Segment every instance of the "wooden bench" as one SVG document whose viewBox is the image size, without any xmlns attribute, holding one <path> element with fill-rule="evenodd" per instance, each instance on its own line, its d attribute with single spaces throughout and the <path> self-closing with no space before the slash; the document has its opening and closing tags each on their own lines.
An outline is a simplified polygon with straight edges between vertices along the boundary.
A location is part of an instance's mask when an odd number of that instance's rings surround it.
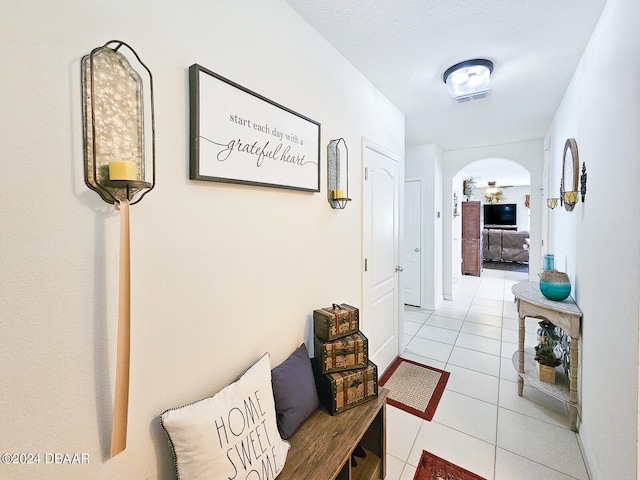
<svg viewBox="0 0 640 480">
<path fill-rule="evenodd" d="M 377 398 L 336 415 L 332 417 L 322 406 L 309 417 L 288 440 L 292 444 L 284 467 L 277 480 L 383 480 L 386 475 L 386 401 L 388 390 L 380 386 Z M 366 459 L 356 457 L 357 467 L 351 467 L 351 457 L 358 444 L 365 449 Z"/>
</svg>

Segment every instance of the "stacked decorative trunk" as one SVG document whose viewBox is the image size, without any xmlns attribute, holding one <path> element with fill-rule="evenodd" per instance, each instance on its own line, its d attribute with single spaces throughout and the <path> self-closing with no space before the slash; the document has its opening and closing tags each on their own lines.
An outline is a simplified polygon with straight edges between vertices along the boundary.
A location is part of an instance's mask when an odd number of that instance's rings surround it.
<svg viewBox="0 0 640 480">
<path fill-rule="evenodd" d="M 368 358 L 368 340 L 359 330 L 359 309 L 346 304 L 334 305 L 314 311 L 315 356 L 313 363 L 317 389 L 321 402 L 332 415 L 336 414 L 377 397 L 378 393 L 377 376 L 377 367 Z"/>
</svg>

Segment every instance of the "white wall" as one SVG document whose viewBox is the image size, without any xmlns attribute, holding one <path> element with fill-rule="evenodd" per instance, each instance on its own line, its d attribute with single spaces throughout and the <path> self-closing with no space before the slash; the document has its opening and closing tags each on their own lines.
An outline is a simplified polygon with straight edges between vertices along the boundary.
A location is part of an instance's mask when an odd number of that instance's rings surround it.
<svg viewBox="0 0 640 480">
<path fill-rule="evenodd" d="M 426 186 L 426 190 L 422 206 L 425 230 L 422 236 L 422 257 L 423 261 L 422 270 L 422 290 L 423 308 L 435 309 L 442 300 L 442 197 L 442 151 L 435 145 L 416 146 L 406 148 L 405 171 L 405 177 L 421 179 Z"/>
<path fill-rule="evenodd" d="M 452 181 L 452 188 L 457 197 L 458 202 L 457 215 L 452 215 L 451 236 L 452 234 L 451 251 L 451 257 L 448 263 L 451 269 L 452 285 L 456 283 L 462 274 L 462 202 L 465 201 L 464 190 L 464 175 L 460 172 L 453 176 Z M 444 297 L 448 300 L 452 300 L 451 292 Z"/>
<path fill-rule="evenodd" d="M 275 366 L 308 337 L 312 310 L 339 301 L 360 305 L 362 241 L 361 226 L 361 136 L 365 136 L 398 155 L 404 155 L 404 122 L 402 114 L 281 0 L 155 2 L 150 0 L 98 2 L 63 0 L 56 2 L 5 2 L 0 25 L 2 84 L 0 91 L 0 200 L 0 313 L 0 451 L 5 452 L 88 452 L 89 466 L 0 465 L 0 478 L 129 479 L 175 478 L 169 448 L 157 418 L 163 410 L 209 395 L 222 388 L 265 351 L 270 351 Z M 132 286 L 131 385 L 127 450 L 112 459 L 108 459 L 114 377 L 118 284 L 119 215 L 84 185 L 80 83 L 80 58 L 112 38 L 129 42 L 153 72 L 156 101 L 157 187 L 131 210 Z M 187 68 L 195 62 L 321 123 L 321 193 L 188 181 L 188 103 Z M 344 137 L 350 149 L 350 193 L 354 200 L 345 210 L 333 211 L 326 200 L 326 147 L 330 139 Z"/>
<path fill-rule="evenodd" d="M 635 0 L 609 0 L 549 131 L 551 148 L 544 160 L 550 167 L 552 185 L 559 185 L 562 167 L 561 158 L 566 138 L 576 138 L 581 164 L 585 162 L 588 174 L 586 202 L 578 204 L 570 214 L 560 207 L 549 213 L 550 251 L 556 255 L 556 267 L 567 271 L 573 283 L 573 294 L 583 313 L 581 352 L 581 382 L 582 422 L 579 432 L 594 479 L 637 478 L 639 276 L 640 268 L 640 218 L 634 209 L 640 180 L 640 94 L 635 81 L 632 86 L 618 80 L 640 78 L 640 29 L 640 4 Z"/>
</svg>

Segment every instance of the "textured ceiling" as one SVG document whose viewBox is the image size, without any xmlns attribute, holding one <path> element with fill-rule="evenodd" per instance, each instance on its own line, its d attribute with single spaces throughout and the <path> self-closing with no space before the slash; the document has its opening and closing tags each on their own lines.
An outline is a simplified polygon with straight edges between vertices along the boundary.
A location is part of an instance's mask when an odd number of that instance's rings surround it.
<svg viewBox="0 0 640 480">
<path fill-rule="evenodd" d="M 607 0 L 286 0 L 296 11 L 380 90 L 406 115 L 406 146 L 437 144 L 444 151 L 543 138 Z M 447 95 L 441 74 L 451 65 L 471 58 L 486 58 L 493 61 L 492 92 L 488 98 L 458 104 Z"/>
</svg>

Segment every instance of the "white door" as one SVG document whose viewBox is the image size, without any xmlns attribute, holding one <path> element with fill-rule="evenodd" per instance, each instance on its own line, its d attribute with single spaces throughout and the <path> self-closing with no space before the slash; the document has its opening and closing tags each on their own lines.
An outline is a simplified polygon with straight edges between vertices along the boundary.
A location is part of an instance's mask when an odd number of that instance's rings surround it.
<svg viewBox="0 0 640 480">
<path fill-rule="evenodd" d="M 399 257 L 399 209 L 401 178 L 400 158 L 365 140 L 363 147 L 365 172 L 363 209 L 364 223 L 364 243 L 363 248 L 365 256 L 363 319 L 364 333 L 368 336 L 370 359 L 378 366 L 379 374 L 385 371 L 400 352 L 399 311 L 400 306 Z"/>
<path fill-rule="evenodd" d="M 403 271 L 402 275 L 403 285 L 403 298 L 405 304 L 416 306 L 421 306 L 421 293 L 422 287 L 421 283 L 422 269 L 421 214 L 421 192 L 422 182 L 418 180 L 404 181 L 404 212 L 403 247 Z"/>
</svg>

